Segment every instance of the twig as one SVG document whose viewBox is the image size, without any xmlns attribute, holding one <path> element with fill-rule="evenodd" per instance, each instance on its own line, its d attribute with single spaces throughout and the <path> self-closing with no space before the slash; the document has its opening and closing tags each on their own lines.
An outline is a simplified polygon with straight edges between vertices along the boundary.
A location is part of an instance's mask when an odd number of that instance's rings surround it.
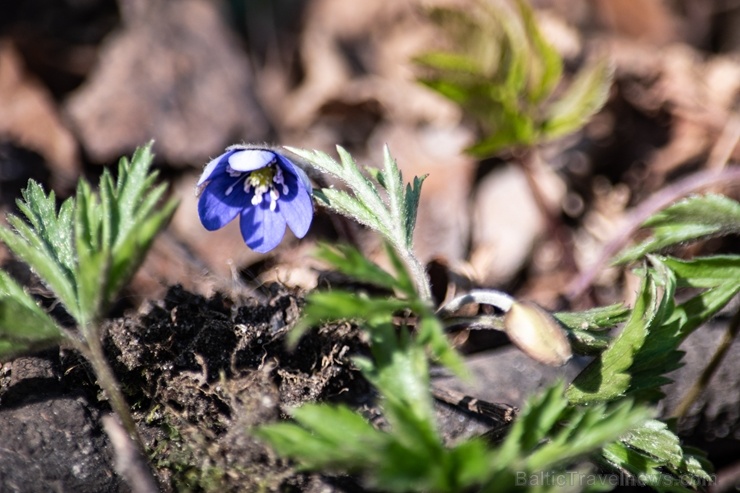
<svg viewBox="0 0 740 493">
<path fill-rule="evenodd" d="M 723 360 L 735 339 L 740 331 L 740 309 L 738 309 L 729 324 L 720 343 L 710 361 L 702 373 L 697 379 L 673 412 L 673 416 L 681 420 L 686 416 L 692 406 L 709 383 L 712 377 Z"/>
<path fill-rule="evenodd" d="M 102 417 L 103 426 L 110 440 L 115 452 L 115 468 L 119 475 L 124 478 L 133 493 L 157 493 L 159 488 L 145 459 L 126 431 L 112 414 Z"/>
<path fill-rule="evenodd" d="M 643 202 L 628 215 L 626 222 L 623 226 L 605 246 L 596 262 L 586 269 L 574 280 L 569 284 L 567 296 L 570 301 L 580 297 L 588 288 L 606 263 L 627 244 L 643 222 L 659 210 L 692 192 L 716 185 L 740 182 L 740 166 L 735 166 L 718 171 L 712 170 L 702 171 L 689 175 L 657 192 L 649 199 Z"/>
<path fill-rule="evenodd" d="M 492 420 L 498 425 L 508 425 L 514 420 L 519 410 L 517 407 L 502 403 L 493 403 L 475 398 L 465 394 L 432 386 L 432 394 L 435 399 L 448 404 L 465 409 L 471 412 L 488 418 Z"/>
</svg>

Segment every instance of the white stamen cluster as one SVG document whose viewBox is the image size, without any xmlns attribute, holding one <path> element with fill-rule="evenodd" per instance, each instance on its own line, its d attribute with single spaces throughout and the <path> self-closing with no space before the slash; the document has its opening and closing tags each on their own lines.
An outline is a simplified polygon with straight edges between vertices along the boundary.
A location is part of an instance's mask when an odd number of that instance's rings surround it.
<svg viewBox="0 0 740 493">
<path fill-rule="evenodd" d="M 270 211 L 276 211 L 277 203 L 281 193 L 284 195 L 290 191 L 285 181 L 282 169 L 273 162 L 270 165 L 248 173 L 245 173 L 228 168 L 228 173 L 230 177 L 238 178 L 233 184 L 226 189 L 225 194 L 228 195 L 233 192 L 234 187 L 244 179 L 243 189 L 246 194 L 253 188 L 254 194 L 251 200 L 252 205 L 258 205 L 262 203 L 265 195 L 269 196 L 270 204 Z"/>
</svg>

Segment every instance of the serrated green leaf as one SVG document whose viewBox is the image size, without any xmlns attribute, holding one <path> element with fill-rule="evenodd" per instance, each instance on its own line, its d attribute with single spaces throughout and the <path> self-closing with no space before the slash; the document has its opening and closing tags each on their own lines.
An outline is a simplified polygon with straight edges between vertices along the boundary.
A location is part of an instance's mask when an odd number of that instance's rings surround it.
<svg viewBox="0 0 740 493">
<path fill-rule="evenodd" d="M 629 315 L 629 309 L 620 303 L 604 307 L 599 307 L 580 312 L 561 312 L 552 314 L 563 326 L 567 332 L 574 352 L 583 355 L 597 355 L 609 346 L 611 337 L 603 332 L 625 321 Z"/>
<path fill-rule="evenodd" d="M 465 54 L 438 51 L 436 52 L 428 52 L 415 57 L 413 61 L 422 66 L 440 71 L 447 72 L 449 76 L 452 73 L 458 73 L 462 75 L 469 75 L 481 77 L 486 76 L 485 72 L 476 61 Z"/>
<path fill-rule="evenodd" d="M 683 461 L 683 452 L 681 448 L 679 439 L 668 427 L 665 423 L 657 420 L 648 420 L 639 427 L 632 429 L 627 435 L 622 438 L 622 442 L 633 448 L 644 451 L 663 464 L 671 466 L 672 469 L 680 468 Z"/>
<path fill-rule="evenodd" d="M 28 222 L 15 215 L 8 215 L 7 219 L 14 231 L 0 227 L 0 238 L 17 257 L 27 263 L 41 279 L 59 298 L 71 315 L 78 316 L 78 310 L 75 289 L 74 256 L 72 249 L 73 234 L 72 221 L 74 203 L 70 198 L 63 203 L 57 216 L 55 196 L 52 191 L 47 197 L 38 183 L 29 180 L 29 185 L 23 192 L 24 201 L 18 201 L 19 208 L 24 214 Z"/>
<path fill-rule="evenodd" d="M 601 59 L 580 70 L 573 81 L 560 98 L 549 106 L 545 120 L 542 125 L 541 131 L 546 139 L 554 139 L 567 135 L 579 129 L 595 114 L 600 110 L 607 100 L 613 74 L 612 64 L 606 59 Z"/>
<path fill-rule="evenodd" d="M 649 420 L 633 429 L 618 441 L 605 447 L 602 454 L 607 461 L 621 470 L 625 470 L 644 483 L 659 491 L 692 491 L 707 486 L 711 481 L 711 466 L 690 447 L 682 448 L 680 439 L 665 423 L 655 420 Z"/>
<path fill-rule="evenodd" d="M 633 449 L 618 441 L 605 446 L 602 451 L 603 460 L 614 469 L 627 472 L 633 477 L 638 479 L 641 485 L 647 485 L 660 492 L 688 493 L 692 491 L 681 484 L 679 480 L 660 471 L 661 462 L 642 452 Z"/>
<path fill-rule="evenodd" d="M 675 324 L 681 341 L 714 316 L 734 298 L 740 291 L 740 283 L 727 282 L 714 288 L 708 289 L 676 306 L 667 324 Z"/>
<path fill-rule="evenodd" d="M 302 322 L 309 325 L 315 325 L 323 322 L 346 319 L 351 320 L 360 319 L 372 322 L 383 322 L 391 319 L 394 312 L 405 309 L 408 305 L 406 301 L 390 298 L 374 298 L 355 293 L 335 290 L 328 292 L 312 292 L 307 297 L 307 303 L 303 314 L 304 318 Z"/>
<path fill-rule="evenodd" d="M 656 318 L 663 304 L 657 289 L 656 281 L 652 275 L 646 275 L 643 280 L 634 308 L 623 330 L 615 339 L 612 345 L 583 370 L 574 380 L 566 392 L 568 399 L 575 404 L 610 401 L 626 393 L 630 386 L 631 376 L 628 371 L 634 362 L 637 351 L 643 346 L 651 328 L 656 322 Z"/>
<path fill-rule="evenodd" d="M 522 18 L 527 37 L 531 44 L 532 55 L 530 59 L 530 88 L 528 96 L 530 101 L 538 102 L 550 95 L 562 75 L 563 63 L 559 53 L 544 38 L 538 26 L 532 9 L 525 0 L 517 0 L 517 5 Z"/>
<path fill-rule="evenodd" d="M 592 452 L 602 446 L 617 439 L 626 432 L 643 423 L 653 414 L 646 408 L 637 407 L 628 399 L 611 406 L 599 406 L 581 409 L 570 413 L 562 427 L 551 432 L 550 440 L 535 451 L 528 455 L 526 461 L 530 470 L 537 470 L 550 468 L 557 464 L 565 464 Z"/>
<path fill-rule="evenodd" d="M 643 223 L 643 228 L 653 228 L 653 236 L 639 245 L 627 249 L 616 257 L 614 263 L 624 263 L 638 259 L 648 253 L 655 252 L 674 245 L 710 236 L 733 234 L 740 234 L 740 203 L 726 197 L 714 193 L 701 196 L 692 196 L 682 200 L 655 214 Z"/>
<path fill-rule="evenodd" d="M 91 190 L 88 184 L 83 181 L 78 186 L 76 197 L 76 212 L 74 228 L 75 234 L 75 249 L 77 253 L 76 277 L 76 293 L 79 310 L 78 322 L 86 329 L 89 322 L 93 321 L 100 312 L 104 301 L 106 279 L 110 263 L 109 245 L 103 245 L 102 230 L 103 210 Z"/>
<path fill-rule="evenodd" d="M 117 294 L 132 277 L 143 261 L 157 234 L 168 224 L 178 205 L 177 201 L 173 199 L 162 205 L 158 205 L 156 212 L 153 211 L 154 205 L 146 208 L 147 214 L 138 214 L 135 220 L 136 227 L 130 231 L 122 241 L 117 242 L 112 253 L 112 262 L 109 271 L 106 295 L 108 300 L 113 299 Z M 153 196 L 159 195 L 156 191 L 161 189 L 163 192 L 165 185 L 155 190 Z"/>
<path fill-rule="evenodd" d="M 420 318 L 418 326 L 418 342 L 427 346 L 434 360 L 442 364 L 454 372 L 457 376 L 466 376 L 468 372 L 461 356 L 452 346 L 439 319 L 431 315 Z"/>
<path fill-rule="evenodd" d="M 643 422 L 650 417 L 651 412 L 644 407 L 636 406 L 628 399 L 611 405 L 602 404 L 584 408 L 573 407 L 564 396 L 562 382 L 558 382 L 538 396 L 530 397 L 515 421 L 502 445 L 494 451 L 493 460 L 497 467 L 508 467 L 516 471 L 528 472 L 545 471 L 556 473 L 560 467 L 597 450 L 602 446 L 617 439 L 627 431 Z"/>
<path fill-rule="evenodd" d="M 266 440 L 281 454 L 298 460 L 303 469 L 322 469 L 351 471 L 359 471 L 377 464 L 382 459 L 381 455 L 391 437 L 376 430 L 359 415 L 344 406 L 335 406 L 308 404 L 291 411 L 292 416 L 299 424 L 280 423 L 263 426 L 253 432 L 257 436 Z"/>
<path fill-rule="evenodd" d="M 556 423 L 563 418 L 568 406 L 567 400 L 563 398 L 563 382 L 557 382 L 551 386 L 538 396 L 531 397 L 523 407 L 502 445 L 497 451 L 496 458 L 506 465 L 513 462 L 521 455 L 528 454 L 547 437 Z"/>
<path fill-rule="evenodd" d="M 33 352 L 59 344 L 64 339 L 64 335 L 57 325 L 15 281 L 6 272 L 0 271 L 0 358 L 6 359 Z"/>
<path fill-rule="evenodd" d="M 676 274 L 677 287 L 710 288 L 729 283 L 738 285 L 740 278 L 740 255 L 717 255 L 709 257 L 696 257 L 690 260 L 682 260 L 670 257 L 661 257 L 661 261 Z"/>
<path fill-rule="evenodd" d="M 322 189 L 320 190 L 314 190 L 314 197 L 330 210 L 353 219 L 363 225 L 385 234 L 388 230 L 382 223 L 374 212 L 361 202 L 357 201 L 350 195 L 343 191 L 332 189 Z"/>
<path fill-rule="evenodd" d="M 594 331 L 610 329 L 623 322 L 629 317 L 630 309 L 621 303 L 600 307 L 578 312 L 557 312 L 552 315 L 568 329 L 573 330 Z"/>
<path fill-rule="evenodd" d="M 581 355 L 592 356 L 598 355 L 610 345 L 612 338 L 607 334 L 585 331 L 576 329 L 568 331 L 568 338 L 574 353 Z"/>
<path fill-rule="evenodd" d="M 506 148 L 518 145 L 527 145 L 533 143 L 535 135 L 533 121 L 530 116 L 522 113 L 503 111 L 500 123 L 491 125 L 492 129 L 489 136 L 485 138 L 465 149 L 467 153 L 480 158 L 489 157 Z"/>
<path fill-rule="evenodd" d="M 413 236 L 416 224 L 417 215 L 421 192 L 421 187 L 428 174 L 421 177 L 414 177 L 412 182 L 406 185 L 403 207 L 403 215 L 405 219 L 404 223 L 405 227 L 405 236 L 406 244 L 410 246 L 413 245 Z"/>
<path fill-rule="evenodd" d="M 316 257 L 327 262 L 334 268 L 346 275 L 350 276 L 358 281 L 372 284 L 379 287 L 384 288 L 392 292 L 399 287 L 396 279 L 390 274 L 369 259 L 357 249 L 348 245 L 339 245 L 333 246 L 322 243 L 318 247 Z"/>
</svg>

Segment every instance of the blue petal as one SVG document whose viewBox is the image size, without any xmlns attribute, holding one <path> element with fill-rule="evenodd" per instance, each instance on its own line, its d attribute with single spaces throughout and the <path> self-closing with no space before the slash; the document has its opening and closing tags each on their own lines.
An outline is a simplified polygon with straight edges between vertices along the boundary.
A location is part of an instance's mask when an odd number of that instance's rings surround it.
<svg viewBox="0 0 740 493">
<path fill-rule="evenodd" d="M 234 151 L 227 151 L 209 162 L 204 169 L 196 185 L 198 187 L 210 179 L 212 179 L 219 174 L 225 171 L 225 169 L 228 164 L 228 159 L 230 155 L 234 153 Z"/>
<path fill-rule="evenodd" d="M 285 232 L 286 222 L 282 215 L 277 211 L 271 211 L 269 208 L 269 202 L 267 201 L 259 205 L 251 206 L 244 210 L 240 217 L 240 225 L 241 233 L 246 244 L 253 250 L 259 253 L 266 253 L 275 248 L 281 241 Z"/>
<path fill-rule="evenodd" d="M 199 200 L 198 209 L 200 219 L 204 227 L 208 230 L 212 231 L 221 228 L 232 220 L 247 206 L 251 206 L 249 196 L 245 193 L 241 184 L 237 184 L 233 189 L 230 194 L 226 195 L 226 190 L 237 182 L 237 179 L 226 174 L 221 174 L 212 179 L 205 188 Z"/>
<path fill-rule="evenodd" d="M 312 188 L 310 181 L 305 171 L 298 166 L 286 157 L 280 154 L 276 153 L 276 156 L 280 164 L 283 169 L 287 169 L 297 175 L 300 180 L 307 191 L 311 192 Z"/>
<path fill-rule="evenodd" d="M 228 163 L 232 169 L 243 172 L 256 170 L 265 167 L 275 160 L 276 154 L 272 151 L 261 149 L 248 149 L 240 150 L 236 149 L 228 159 Z"/>
<path fill-rule="evenodd" d="M 277 154 L 279 166 L 283 169 L 285 182 L 289 190 L 288 194 L 281 195 L 278 201 L 278 209 L 286 220 L 287 224 L 296 237 L 303 238 L 309 229 L 313 216 L 313 205 L 310 194 L 311 186 L 306 175 L 300 168 L 296 166 L 287 158 L 281 155 Z"/>
<path fill-rule="evenodd" d="M 312 221 L 313 215 L 313 204 L 309 193 L 299 177 L 289 172 L 285 172 L 284 177 L 289 189 L 289 194 L 279 197 L 278 204 L 278 210 L 286 220 L 287 224 L 296 237 L 303 238 L 307 233 Z"/>
</svg>

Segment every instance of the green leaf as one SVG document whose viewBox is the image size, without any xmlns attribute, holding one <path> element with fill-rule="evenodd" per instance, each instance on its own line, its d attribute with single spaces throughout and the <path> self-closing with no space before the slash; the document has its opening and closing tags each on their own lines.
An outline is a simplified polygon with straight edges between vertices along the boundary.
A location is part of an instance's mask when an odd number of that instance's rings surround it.
<svg viewBox="0 0 740 493">
<path fill-rule="evenodd" d="M 667 323 L 676 324 L 680 340 L 684 339 L 699 327 L 705 323 L 714 316 L 734 298 L 740 291 L 740 283 L 731 281 L 706 290 L 676 306 L 672 315 Z"/>
<path fill-rule="evenodd" d="M 335 212 L 350 218 L 367 227 L 388 235 L 387 229 L 374 212 L 361 202 L 358 201 L 346 192 L 333 189 L 314 190 L 313 196 L 323 205 Z"/>
<path fill-rule="evenodd" d="M 282 455 L 299 460 L 301 468 L 335 470 L 355 472 L 377 465 L 382 459 L 380 453 L 386 448 L 391 437 L 374 429 L 363 417 L 344 406 L 333 406 L 313 404 L 307 404 L 290 412 L 298 424 L 282 423 L 263 426 L 256 430 L 255 435 L 267 441 Z"/>
<path fill-rule="evenodd" d="M 576 75 L 574 80 L 559 99 L 549 106 L 545 120 L 542 125 L 542 133 L 548 139 L 555 139 L 569 134 L 579 129 L 595 114 L 600 110 L 607 100 L 613 74 L 613 67 L 607 59 L 601 59 L 584 68 Z"/>
<path fill-rule="evenodd" d="M 87 183 L 79 182 L 76 198 L 76 214 L 74 227 L 75 233 L 75 248 L 77 253 L 76 280 L 76 293 L 79 310 L 78 322 L 86 329 L 88 324 L 100 313 L 104 300 L 105 292 L 104 288 L 110 263 L 109 245 L 103 244 L 102 231 L 103 210 Z"/>
<path fill-rule="evenodd" d="M 171 217 L 176 206 L 175 200 L 160 204 L 166 186 L 152 187 L 157 174 L 149 172 L 152 159 L 151 144 L 136 150 L 131 162 L 122 158 L 118 171 L 118 177 L 115 184 L 107 169 L 101 177 L 98 197 L 86 182 L 82 181 L 78 185 L 75 200 L 69 199 L 62 204 L 57 215 L 54 193 L 46 195 L 38 184 L 31 182 L 23 194 L 24 200 L 18 204 L 28 223 L 16 216 L 9 216 L 8 220 L 15 232 L 0 227 L 0 237 L 19 258 L 29 264 L 42 280 L 57 296 L 69 312 L 85 330 L 90 323 L 98 320 L 106 308 L 139 266 L 155 236 Z"/>
<path fill-rule="evenodd" d="M 463 360 L 461 356 L 452 346 L 449 339 L 445 333 L 444 328 L 439 319 L 434 316 L 431 313 L 420 318 L 418 323 L 417 332 L 418 342 L 427 346 L 433 359 L 450 369 L 458 376 L 466 377 L 468 373 Z"/>
<path fill-rule="evenodd" d="M 357 249 L 348 245 L 339 245 L 333 246 L 322 243 L 318 247 L 316 257 L 327 262 L 334 268 L 346 275 L 351 277 L 360 282 L 365 282 L 388 290 L 392 293 L 398 286 L 398 282 L 394 277 L 369 259 Z"/>
<path fill-rule="evenodd" d="M 414 58 L 413 61 L 418 64 L 439 71 L 447 72 L 448 74 L 456 72 L 463 76 L 487 76 L 481 68 L 479 64 L 468 56 L 464 54 L 445 52 L 428 52 Z"/>
<path fill-rule="evenodd" d="M 561 427 L 552 431 L 550 440 L 528 456 L 526 460 L 529 470 L 540 470 L 550 468 L 557 464 L 566 464 L 584 456 L 617 439 L 626 432 L 641 424 L 650 417 L 651 413 L 647 408 L 635 406 L 631 400 L 624 400 L 611 406 L 598 406 L 581 409 L 571 413 Z"/>
<path fill-rule="evenodd" d="M 405 189 L 402 175 L 395 160 L 391 155 L 388 146 L 384 146 L 384 167 L 382 175 L 388 195 L 389 207 L 392 223 L 401 226 L 394 229 L 400 233 L 397 241 L 407 249 L 411 249 L 413 244 L 413 233 L 415 224 L 421 184 L 424 178 L 414 178 L 413 187 L 409 184 Z"/>
<path fill-rule="evenodd" d="M 624 263 L 638 259 L 648 253 L 655 252 L 665 248 L 671 246 L 705 237 L 732 234 L 740 234 L 740 203 L 724 196 L 713 194 L 709 194 L 701 196 L 692 196 L 682 200 L 655 214 L 643 223 L 643 228 L 653 228 L 653 236 L 639 245 L 625 250 L 615 259 L 614 263 Z"/>
<path fill-rule="evenodd" d="M 629 315 L 629 309 L 620 303 L 604 307 L 599 307 L 580 312 L 564 312 L 554 313 L 553 316 L 561 323 L 568 333 L 569 339 L 575 353 L 585 355 L 596 355 L 608 347 L 612 337 L 602 332 L 614 327 L 618 324 L 625 321 Z"/>
<path fill-rule="evenodd" d="M 617 439 L 629 430 L 645 421 L 651 414 L 649 410 L 640 406 L 636 406 L 629 399 L 610 405 L 601 404 L 585 408 L 573 407 L 564 396 L 562 382 L 558 382 L 540 395 L 531 397 L 524 406 L 501 446 L 493 452 L 491 466 L 493 470 L 507 467 L 513 472 L 530 472 L 545 471 L 554 474 L 577 459 L 598 450 L 603 446 Z M 499 480 L 499 476 L 495 475 L 490 480 Z"/>
<path fill-rule="evenodd" d="M 6 272 L 0 271 L 0 359 L 6 359 L 33 352 L 59 344 L 64 339 L 64 335 L 57 325 L 15 281 Z"/>
<path fill-rule="evenodd" d="M 630 309 L 621 303 L 600 307 L 578 312 L 557 312 L 552 315 L 569 330 L 595 331 L 610 329 L 623 322 L 629 317 Z"/>
<path fill-rule="evenodd" d="M 677 287 L 706 288 L 712 288 L 729 283 L 737 285 L 740 278 L 740 255 L 717 255 L 709 257 L 697 257 L 690 260 L 682 260 L 670 257 L 660 257 L 662 262 L 673 271 L 677 281 Z"/>
<path fill-rule="evenodd" d="M 55 194 L 51 192 L 48 197 L 37 183 L 29 181 L 28 187 L 22 192 L 23 200 L 18 202 L 18 207 L 25 216 L 28 222 L 15 215 L 8 215 L 7 219 L 13 230 L 0 227 L 0 238 L 17 257 L 29 265 L 41 279 L 58 297 L 72 316 L 78 316 L 78 309 L 75 288 L 76 281 L 74 268 L 75 258 L 73 247 L 73 217 L 74 203 L 70 198 L 62 204 L 57 215 Z"/>
<path fill-rule="evenodd" d="M 491 131 L 488 136 L 482 139 L 464 150 L 468 153 L 479 158 L 489 157 L 506 148 L 518 145 L 528 145 L 532 143 L 535 135 L 533 119 L 528 115 L 512 112 L 504 112 L 501 121 L 498 125 L 491 125 Z"/>
<path fill-rule="evenodd" d="M 371 322 L 384 322 L 390 320 L 395 312 L 408 308 L 408 303 L 402 300 L 390 298 L 375 298 L 356 293 L 336 290 L 327 292 L 311 292 L 307 297 L 301 325 L 313 326 L 323 322 L 346 319 L 351 320 L 363 320 Z"/>
<path fill-rule="evenodd" d="M 660 461 L 656 460 L 648 455 L 633 449 L 618 441 L 603 447 L 602 456 L 605 463 L 615 470 L 628 473 L 633 477 L 639 479 L 640 484 L 645 484 L 660 492 L 690 493 L 692 490 L 683 486 L 671 476 L 660 471 Z"/>
<path fill-rule="evenodd" d="M 630 386 L 631 378 L 629 370 L 635 360 L 635 355 L 643 345 L 652 327 L 662 321 L 658 317 L 663 305 L 662 299 L 658 293 L 656 279 L 650 274 L 645 276 L 633 310 L 623 330 L 609 347 L 576 377 L 566 393 L 569 400 L 575 404 L 610 401 L 626 393 Z"/>
<path fill-rule="evenodd" d="M 404 219 L 406 244 L 410 246 L 413 245 L 413 236 L 416 224 L 417 213 L 418 209 L 421 192 L 421 187 L 427 175 L 420 177 L 414 177 L 412 182 L 406 185 L 404 196 L 403 209 L 403 214 Z"/>
<path fill-rule="evenodd" d="M 562 59 L 559 54 L 544 38 L 536 21 L 533 10 L 525 0 L 517 0 L 517 6 L 521 15 L 528 38 L 531 44 L 532 55 L 530 58 L 531 68 L 529 99 L 536 102 L 548 97 L 562 76 L 563 64 Z"/>
<path fill-rule="evenodd" d="M 162 204 L 162 198 L 166 190 L 166 185 L 153 186 L 158 173 L 149 171 L 153 160 L 152 142 L 136 150 L 130 162 L 125 157 L 120 160 L 118 168 L 118 176 L 114 187 L 109 174 L 104 174 L 100 182 L 101 198 L 105 211 L 109 213 L 103 220 L 104 229 L 110 229 L 102 235 L 113 243 L 106 246 L 110 251 L 110 266 L 105 287 L 105 301 L 110 302 L 130 279 L 143 261 L 157 233 L 163 229 L 171 218 L 178 204 L 176 200 L 172 199 Z"/>
<path fill-rule="evenodd" d="M 676 491 L 685 492 L 703 489 L 710 484 L 712 478 L 709 474 L 711 468 L 707 462 L 690 447 L 682 447 L 679 437 L 663 422 L 655 420 L 648 420 L 625 435 L 620 440 L 605 447 L 602 453 L 602 458 L 613 467 L 627 472 L 658 491 Z"/>
</svg>

